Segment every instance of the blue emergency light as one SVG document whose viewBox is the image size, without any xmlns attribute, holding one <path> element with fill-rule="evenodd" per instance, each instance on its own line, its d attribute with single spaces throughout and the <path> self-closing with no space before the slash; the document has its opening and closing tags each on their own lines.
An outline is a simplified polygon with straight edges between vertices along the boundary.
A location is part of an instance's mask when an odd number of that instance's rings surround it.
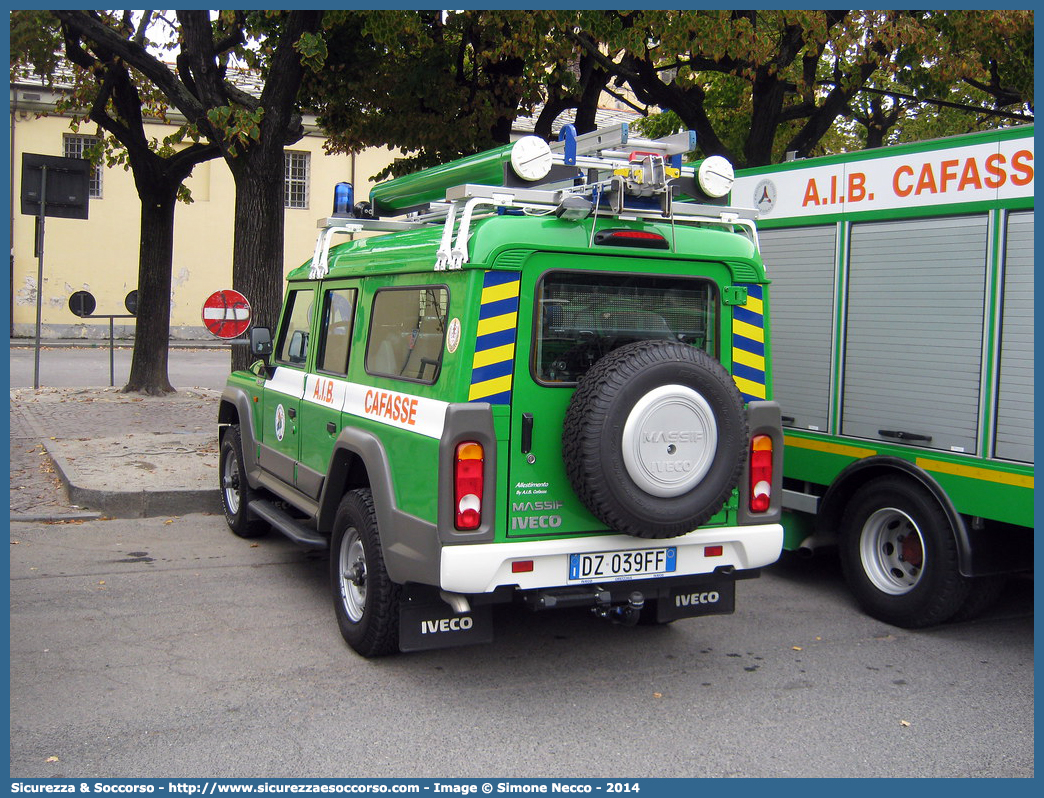
<svg viewBox="0 0 1044 798">
<path fill-rule="evenodd" d="M 351 183 L 345 182 L 340 182 L 335 185 L 334 190 L 333 215 L 341 215 L 348 216 L 352 215 L 354 195 L 354 191 Z"/>
</svg>

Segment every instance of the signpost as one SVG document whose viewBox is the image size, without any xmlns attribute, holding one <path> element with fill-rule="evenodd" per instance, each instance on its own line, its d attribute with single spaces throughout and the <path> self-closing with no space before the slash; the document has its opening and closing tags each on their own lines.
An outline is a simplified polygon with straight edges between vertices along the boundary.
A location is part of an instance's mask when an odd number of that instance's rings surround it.
<svg viewBox="0 0 1044 798">
<path fill-rule="evenodd" d="M 95 314 L 97 304 L 94 295 L 87 291 L 76 291 L 69 297 L 69 309 L 75 315 L 82 318 L 97 317 L 109 318 L 110 386 L 114 386 L 114 318 L 135 318 L 137 311 L 137 288 L 128 293 L 125 299 L 125 306 L 130 314 Z"/>
<path fill-rule="evenodd" d="M 66 158 L 28 153 L 23 153 L 21 180 L 21 214 L 37 216 L 36 253 L 38 257 L 35 354 L 34 361 L 34 388 L 39 389 L 39 371 L 44 259 L 44 236 L 46 216 L 87 220 L 88 216 L 90 162 L 83 159 Z"/>
<path fill-rule="evenodd" d="M 216 337 L 223 339 L 237 338 L 245 333 L 250 326 L 251 310 L 248 300 L 240 293 L 231 289 L 214 292 L 204 303 L 202 310 L 202 321 L 209 332 Z"/>
</svg>

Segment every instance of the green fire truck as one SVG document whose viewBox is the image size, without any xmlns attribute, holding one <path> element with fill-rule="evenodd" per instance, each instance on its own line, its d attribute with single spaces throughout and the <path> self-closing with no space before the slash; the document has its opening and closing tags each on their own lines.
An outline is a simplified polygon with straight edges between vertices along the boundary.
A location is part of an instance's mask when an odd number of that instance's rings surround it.
<svg viewBox="0 0 1044 798">
<path fill-rule="evenodd" d="M 759 241 L 772 287 L 775 397 L 781 406 L 785 431 L 784 500 L 785 550 L 809 552 L 821 544 L 837 545 L 845 578 L 867 613 L 898 626 L 919 627 L 976 614 L 996 595 L 1006 575 L 1031 570 L 1034 516 L 1033 333 L 1034 140 L 1032 125 L 1008 129 L 832 157 L 800 160 L 738 174 L 731 201 L 759 208 Z"/>
</svg>

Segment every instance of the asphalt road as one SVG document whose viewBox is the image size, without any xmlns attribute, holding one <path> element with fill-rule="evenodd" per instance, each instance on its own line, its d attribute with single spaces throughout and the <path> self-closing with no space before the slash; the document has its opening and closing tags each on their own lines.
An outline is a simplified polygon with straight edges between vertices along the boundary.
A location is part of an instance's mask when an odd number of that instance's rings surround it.
<svg viewBox="0 0 1044 798">
<path fill-rule="evenodd" d="M 583 611 L 537 614 L 512 606 L 496 612 L 497 638 L 492 644 L 366 661 L 344 646 L 337 632 L 327 588 L 325 557 L 304 553 L 276 534 L 256 542 L 235 539 L 219 516 L 194 516 L 59 525 L 11 524 L 11 777 L 886 777 L 1031 777 L 1034 773 L 1034 714 L 1032 581 L 1015 582 L 986 619 L 917 632 L 898 630 L 865 617 L 851 604 L 833 560 L 785 561 L 738 587 L 736 614 L 683 621 L 661 628 L 622 628 L 590 617 Z"/>
<path fill-rule="evenodd" d="M 82 346 L 57 345 L 44 341 L 40 352 L 39 383 L 40 387 L 73 387 L 124 386 L 129 378 L 132 351 L 130 347 L 114 346 L 110 374 L 110 353 L 107 341 Z M 173 345 L 168 352 L 168 376 L 174 388 L 189 387 L 223 389 L 230 370 L 230 355 L 227 347 L 193 348 Z M 33 387 L 36 370 L 34 341 L 22 342 L 10 348 L 10 388 Z"/>
</svg>

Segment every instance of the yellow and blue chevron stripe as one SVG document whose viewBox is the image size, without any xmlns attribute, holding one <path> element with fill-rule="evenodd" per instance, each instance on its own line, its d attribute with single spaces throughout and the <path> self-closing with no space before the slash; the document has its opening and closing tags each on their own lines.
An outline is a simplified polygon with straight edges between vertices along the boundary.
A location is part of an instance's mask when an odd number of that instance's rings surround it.
<svg viewBox="0 0 1044 798">
<path fill-rule="evenodd" d="M 516 272 L 487 271 L 484 277 L 470 391 L 468 401 L 481 401 L 493 404 L 510 404 L 516 337 L 520 283 L 520 275 Z"/>
<path fill-rule="evenodd" d="M 756 284 L 749 284 L 745 286 L 747 290 L 747 302 L 745 306 L 733 306 L 732 340 L 733 377 L 745 401 L 766 400 L 765 346 L 763 297 L 763 286 Z"/>
</svg>

